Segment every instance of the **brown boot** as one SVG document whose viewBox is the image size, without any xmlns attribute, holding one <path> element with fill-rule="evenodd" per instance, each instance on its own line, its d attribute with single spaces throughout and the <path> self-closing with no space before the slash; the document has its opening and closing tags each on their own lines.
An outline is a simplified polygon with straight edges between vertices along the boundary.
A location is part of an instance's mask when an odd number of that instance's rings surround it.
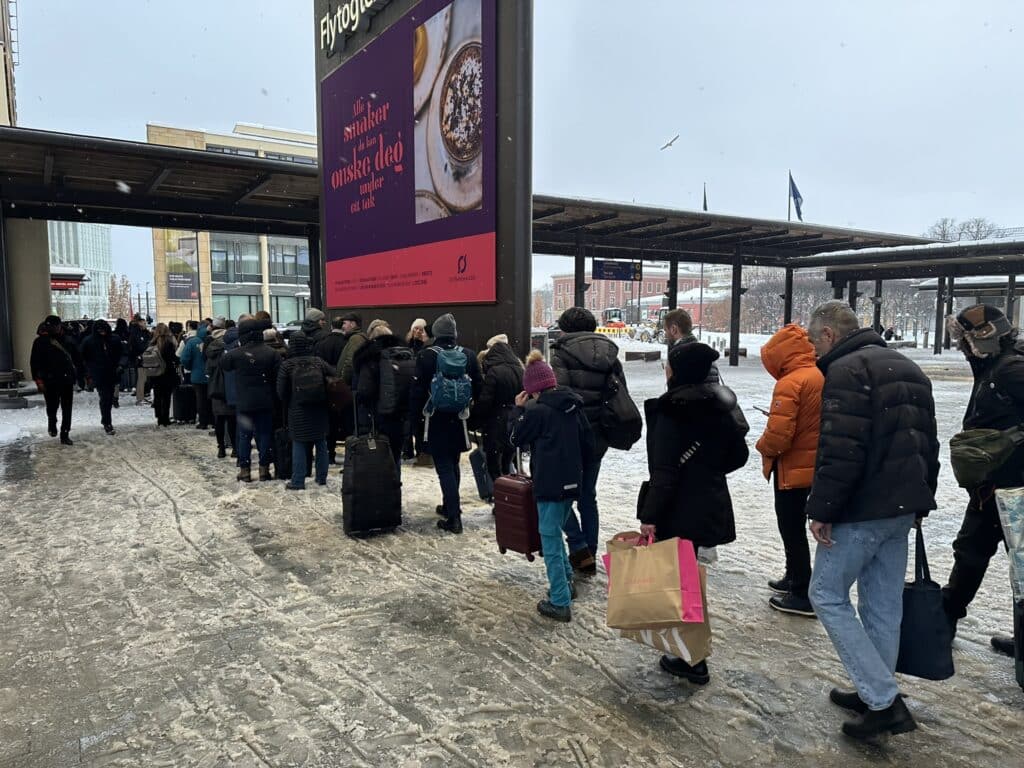
<svg viewBox="0 0 1024 768">
<path fill-rule="evenodd" d="M 273 480 L 269 466 L 259 466 L 259 481 L 269 481 Z"/>
<path fill-rule="evenodd" d="M 248 467 L 238 469 L 237 481 L 248 483 L 252 482 L 251 469 Z"/>
<path fill-rule="evenodd" d="M 596 561 L 593 554 L 588 547 L 569 554 L 570 563 L 573 569 L 580 574 L 587 577 L 596 575 Z"/>
</svg>

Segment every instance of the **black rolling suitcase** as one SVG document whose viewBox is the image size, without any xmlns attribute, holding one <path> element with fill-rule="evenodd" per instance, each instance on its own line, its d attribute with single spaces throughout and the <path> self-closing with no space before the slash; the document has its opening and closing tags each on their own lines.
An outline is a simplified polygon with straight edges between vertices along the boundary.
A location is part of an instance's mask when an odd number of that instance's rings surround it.
<svg viewBox="0 0 1024 768">
<path fill-rule="evenodd" d="M 372 531 L 393 529 L 401 525 L 401 484 L 387 437 L 372 435 L 366 436 L 352 436 L 346 439 L 342 477 L 343 517 L 343 530 L 348 535 Z"/>
<path fill-rule="evenodd" d="M 197 407 L 196 394 L 194 388 L 189 384 L 179 384 L 175 389 L 172 396 L 172 413 L 171 418 L 176 422 L 180 424 L 191 424 L 195 423 L 197 412 Z"/>
<path fill-rule="evenodd" d="M 470 452 L 469 459 L 477 489 L 480 499 L 489 502 L 493 500 L 494 494 L 494 483 L 489 473 L 487 465 L 487 458 L 482 446 L 482 441 L 478 439 L 478 444 L 476 448 Z"/>
</svg>

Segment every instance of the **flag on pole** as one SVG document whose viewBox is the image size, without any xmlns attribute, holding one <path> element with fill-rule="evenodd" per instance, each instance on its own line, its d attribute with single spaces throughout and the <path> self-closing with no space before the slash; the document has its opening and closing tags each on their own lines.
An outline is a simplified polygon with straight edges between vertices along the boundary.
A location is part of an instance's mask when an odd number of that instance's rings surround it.
<svg viewBox="0 0 1024 768">
<path fill-rule="evenodd" d="M 790 195 L 796 211 L 799 220 L 802 222 L 802 209 L 803 199 L 794 181 L 791 172 L 789 178 Z"/>
<path fill-rule="evenodd" d="M 708 206 L 706 188 L 706 182 L 704 183 L 703 200 L 703 211 L 706 212 L 708 211 Z"/>
</svg>

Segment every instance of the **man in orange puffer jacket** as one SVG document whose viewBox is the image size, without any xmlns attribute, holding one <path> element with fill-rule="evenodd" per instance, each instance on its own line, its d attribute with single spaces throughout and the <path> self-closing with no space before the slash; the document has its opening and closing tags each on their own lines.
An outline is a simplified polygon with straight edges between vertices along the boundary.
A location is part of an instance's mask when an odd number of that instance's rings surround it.
<svg viewBox="0 0 1024 768">
<path fill-rule="evenodd" d="M 815 615 L 807 594 L 811 573 L 805 509 L 815 468 L 824 378 L 816 363 L 815 351 L 804 328 L 790 323 L 777 332 L 761 349 L 761 360 L 766 370 L 777 380 L 765 430 L 756 447 L 763 458 L 763 471 L 766 479 L 774 478 L 775 507 L 779 529 L 785 550 L 786 572 L 782 579 L 769 581 L 770 588 L 779 594 L 769 599 L 770 607 L 783 612 L 811 617 Z"/>
</svg>

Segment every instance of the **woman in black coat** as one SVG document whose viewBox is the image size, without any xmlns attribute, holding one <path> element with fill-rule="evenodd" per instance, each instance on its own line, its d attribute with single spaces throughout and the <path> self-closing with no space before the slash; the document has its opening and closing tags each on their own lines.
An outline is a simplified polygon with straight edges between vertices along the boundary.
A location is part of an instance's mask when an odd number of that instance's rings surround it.
<svg viewBox="0 0 1024 768">
<path fill-rule="evenodd" d="M 170 417 L 171 400 L 175 389 L 180 380 L 177 370 L 177 358 L 176 354 L 177 344 L 167 325 L 161 323 L 156 326 L 153 339 L 150 346 L 155 346 L 159 351 L 164 361 L 164 374 L 147 379 L 154 389 L 154 400 L 153 405 L 158 425 L 167 427 L 171 426 Z"/>
<path fill-rule="evenodd" d="M 695 547 L 708 548 L 735 541 L 735 520 L 726 475 L 744 465 L 749 455 L 744 437 L 749 428 L 737 405 L 735 394 L 723 385 L 705 383 L 712 364 L 720 355 L 710 347 L 700 343 L 677 345 L 671 350 L 667 369 L 668 391 L 659 398 L 645 401 L 648 460 L 650 479 L 642 488 L 637 508 L 642 532 L 662 541 L 676 536 L 692 541 Z M 706 662 L 702 661 L 692 666 L 672 655 L 661 658 L 661 668 L 672 674 L 702 685 L 709 680 Z"/>
<path fill-rule="evenodd" d="M 314 355 L 314 346 L 311 340 L 305 333 L 300 331 L 292 335 L 289 341 L 289 353 L 278 369 L 276 385 L 277 394 L 287 414 L 287 424 L 292 443 L 292 478 L 285 487 L 289 490 L 304 490 L 308 451 L 315 447 L 315 477 L 317 485 L 325 485 L 328 471 L 328 455 L 326 442 L 328 430 L 328 410 L 326 393 L 327 377 L 335 375 L 334 369 L 322 359 Z M 304 402 L 298 402 L 296 391 L 297 376 L 302 376 L 314 371 L 322 386 L 322 397 L 308 396 Z M 303 378 L 301 384 L 304 388 L 308 379 Z"/>
<path fill-rule="evenodd" d="M 482 364 L 483 385 L 480 396 L 473 408 L 473 420 L 482 433 L 482 447 L 486 455 L 488 471 L 493 480 L 510 473 L 514 452 L 509 437 L 509 419 L 515 406 L 515 398 L 522 391 L 524 367 L 506 341 L 493 340 L 483 357 Z"/>
</svg>

